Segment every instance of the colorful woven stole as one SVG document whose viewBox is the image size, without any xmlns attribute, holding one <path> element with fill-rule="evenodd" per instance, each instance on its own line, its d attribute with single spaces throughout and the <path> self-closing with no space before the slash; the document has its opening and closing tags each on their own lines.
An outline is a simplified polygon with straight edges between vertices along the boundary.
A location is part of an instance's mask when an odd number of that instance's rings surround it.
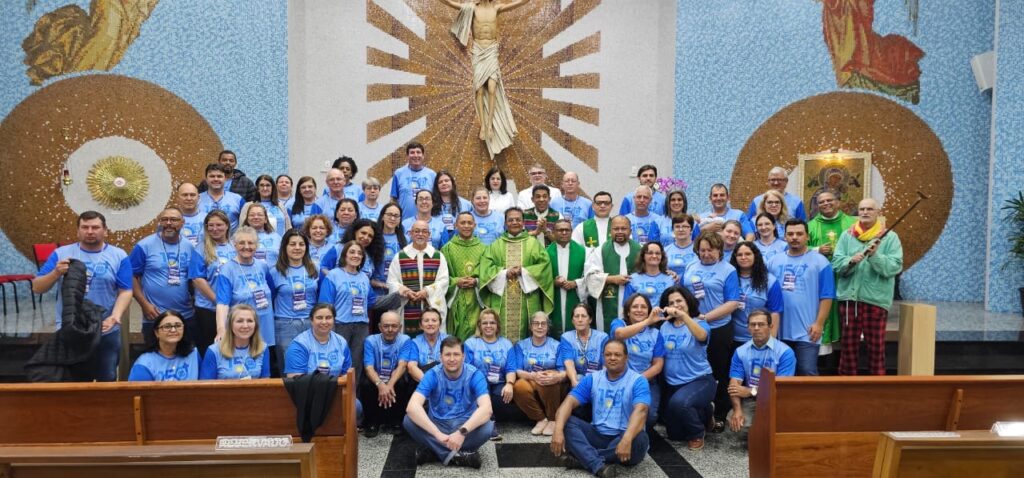
<svg viewBox="0 0 1024 478">
<path fill-rule="evenodd" d="M 507 339 L 515 342 L 521 339 L 521 324 L 523 293 L 519 279 L 507 281 L 505 291 L 505 302 L 504 307 L 505 323 L 502 329 Z M 521 266 L 523 259 L 523 245 L 525 241 L 505 241 L 506 259 L 505 269 Z"/>
<path fill-rule="evenodd" d="M 400 267 L 402 284 L 413 291 L 421 291 L 421 285 L 426 286 L 433 284 L 440 266 L 440 252 L 435 250 L 432 256 L 424 254 L 422 259 L 423 269 L 421 274 L 416 257 L 411 257 L 403 250 L 398 253 L 397 259 Z M 412 335 L 419 333 L 421 329 L 420 324 L 421 317 L 426 305 L 424 302 L 410 302 L 405 303 L 403 313 L 405 334 Z"/>
</svg>

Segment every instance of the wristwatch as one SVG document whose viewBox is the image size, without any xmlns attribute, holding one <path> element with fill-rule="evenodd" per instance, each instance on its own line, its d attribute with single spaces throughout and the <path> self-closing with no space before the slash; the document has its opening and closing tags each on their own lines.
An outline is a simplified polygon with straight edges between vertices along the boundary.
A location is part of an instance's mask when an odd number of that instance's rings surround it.
<svg viewBox="0 0 1024 478">
<path fill-rule="evenodd" d="M 758 388 L 757 386 L 753 386 L 750 390 L 751 397 L 756 397 Z"/>
<path fill-rule="evenodd" d="M 468 435 L 469 431 L 466 427 L 460 427 L 458 430 L 460 434 L 464 436 Z"/>
</svg>

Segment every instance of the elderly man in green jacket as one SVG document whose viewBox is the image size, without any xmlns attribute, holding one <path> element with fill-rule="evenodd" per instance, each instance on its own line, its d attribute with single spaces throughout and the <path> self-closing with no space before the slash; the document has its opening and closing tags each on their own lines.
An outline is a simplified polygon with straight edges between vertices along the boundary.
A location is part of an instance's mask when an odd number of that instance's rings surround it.
<svg viewBox="0 0 1024 478">
<path fill-rule="evenodd" d="M 903 252 L 900 240 L 894 232 L 886 233 L 884 221 L 880 220 L 877 201 L 868 197 L 858 204 L 858 222 L 840 235 L 831 261 L 837 276 L 837 299 L 840 303 L 839 315 L 844 324 L 839 373 L 845 375 L 856 375 L 859 344 L 862 332 L 866 341 L 869 355 L 869 373 L 875 375 L 885 375 L 884 341 L 887 316 L 893 300 L 895 278 L 903 269 Z"/>
</svg>

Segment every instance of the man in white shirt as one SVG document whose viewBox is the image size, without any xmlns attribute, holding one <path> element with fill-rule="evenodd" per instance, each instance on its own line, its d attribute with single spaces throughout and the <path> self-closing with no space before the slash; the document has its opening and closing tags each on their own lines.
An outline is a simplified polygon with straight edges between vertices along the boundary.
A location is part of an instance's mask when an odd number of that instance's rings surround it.
<svg viewBox="0 0 1024 478">
<path fill-rule="evenodd" d="M 534 207 L 533 199 L 533 187 L 537 185 L 545 185 L 549 188 L 550 196 L 550 200 L 553 201 L 562 197 L 561 191 L 557 188 L 546 184 L 547 178 L 545 168 L 539 164 L 533 164 L 528 171 L 531 186 L 518 192 L 518 204 L 521 209 L 525 210 Z"/>
</svg>

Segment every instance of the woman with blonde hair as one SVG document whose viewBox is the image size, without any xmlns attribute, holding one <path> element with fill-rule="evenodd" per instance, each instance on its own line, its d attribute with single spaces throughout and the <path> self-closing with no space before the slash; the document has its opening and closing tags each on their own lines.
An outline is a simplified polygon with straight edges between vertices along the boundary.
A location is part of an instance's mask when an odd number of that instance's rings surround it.
<svg viewBox="0 0 1024 478">
<path fill-rule="evenodd" d="M 788 210 L 783 194 L 775 190 L 768 190 L 763 195 L 757 209 L 757 214 L 766 213 L 772 214 L 776 221 L 776 237 L 784 238 L 784 226 L 787 220 L 791 217 Z M 752 240 L 754 235 L 750 234 L 747 240 Z"/>
<path fill-rule="evenodd" d="M 225 336 L 221 341 L 210 346 L 200 366 L 199 378 L 204 380 L 209 379 L 237 379 L 268 378 L 270 374 L 270 364 L 269 349 L 260 337 L 259 323 L 255 309 L 247 304 L 237 304 L 230 310 L 229 323 L 225 328 Z"/>
</svg>

